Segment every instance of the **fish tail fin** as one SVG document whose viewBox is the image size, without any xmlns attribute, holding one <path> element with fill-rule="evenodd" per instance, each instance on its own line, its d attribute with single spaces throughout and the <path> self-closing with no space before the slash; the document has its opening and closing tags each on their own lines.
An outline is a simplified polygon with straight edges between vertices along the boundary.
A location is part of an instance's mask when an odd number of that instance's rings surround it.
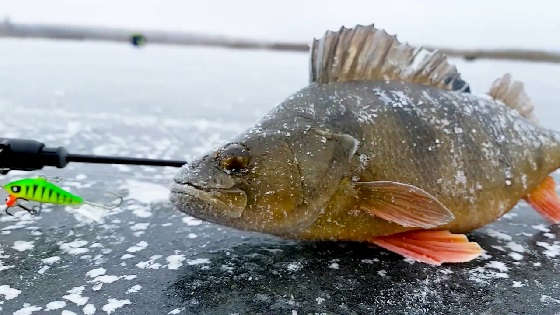
<svg viewBox="0 0 560 315">
<path fill-rule="evenodd" d="M 560 197 L 556 190 L 556 184 L 554 180 L 551 176 L 547 176 L 544 181 L 540 184 L 525 197 L 524 198 L 532 207 L 544 217 L 555 224 L 560 223 Z"/>
</svg>

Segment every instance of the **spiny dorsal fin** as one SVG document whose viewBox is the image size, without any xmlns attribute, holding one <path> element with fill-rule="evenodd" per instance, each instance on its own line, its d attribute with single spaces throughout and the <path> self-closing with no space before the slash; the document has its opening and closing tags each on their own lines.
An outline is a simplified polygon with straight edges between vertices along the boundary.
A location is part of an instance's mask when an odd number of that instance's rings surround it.
<svg viewBox="0 0 560 315">
<path fill-rule="evenodd" d="M 537 123 L 537 120 L 533 113 L 534 109 L 534 105 L 526 93 L 522 82 L 512 80 L 512 76 L 507 72 L 504 76 L 494 81 L 488 93 L 491 97 L 502 102 L 509 107 L 516 110 L 524 117 L 533 122 Z"/>
<path fill-rule="evenodd" d="M 320 83 L 341 82 L 357 80 L 399 80 L 442 88 L 442 89 L 469 92 L 469 85 L 462 80 L 454 65 L 449 64 L 445 55 L 438 51 L 431 51 L 421 47 L 417 48 L 399 42 L 396 37 L 388 34 L 383 30 L 377 30 L 373 25 L 365 26 L 359 25 L 350 29 L 343 27 L 337 32 L 327 31 L 321 39 L 312 41 L 311 58 L 310 81 Z"/>
</svg>

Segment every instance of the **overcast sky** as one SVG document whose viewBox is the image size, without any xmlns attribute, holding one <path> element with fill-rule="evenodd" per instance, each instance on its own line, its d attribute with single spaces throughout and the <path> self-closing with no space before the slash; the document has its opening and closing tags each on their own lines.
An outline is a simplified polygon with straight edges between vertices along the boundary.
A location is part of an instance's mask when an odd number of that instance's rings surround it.
<svg viewBox="0 0 560 315">
<path fill-rule="evenodd" d="M 272 39 L 306 41 L 319 36 L 327 29 L 335 29 L 342 25 L 367 24 L 375 22 L 377 26 L 387 29 L 391 33 L 397 33 L 400 39 L 414 43 L 422 43 L 463 47 L 520 47 L 560 49 L 560 2 L 556 1 L 443 1 L 403 1 L 399 0 L 373 1 L 324 0 L 318 1 L 287 0 L 271 1 L 213 0 L 209 1 L 159 0 L 123 0 L 119 1 L 95 0 L 1 0 L 0 17 L 7 17 L 16 22 L 64 23 L 195 31 Z"/>
</svg>

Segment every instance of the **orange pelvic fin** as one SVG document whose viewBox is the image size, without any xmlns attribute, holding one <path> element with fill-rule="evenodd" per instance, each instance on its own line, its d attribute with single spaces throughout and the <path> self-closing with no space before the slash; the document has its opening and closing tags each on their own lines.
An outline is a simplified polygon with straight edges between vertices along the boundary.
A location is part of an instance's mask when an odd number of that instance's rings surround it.
<svg viewBox="0 0 560 315">
<path fill-rule="evenodd" d="M 467 238 L 464 234 L 453 234 L 446 230 L 440 231 L 422 230 L 412 231 L 392 235 L 373 238 L 371 242 L 388 250 L 414 260 L 432 265 L 440 265 L 444 263 L 468 262 L 482 254 L 482 248 L 475 242 L 469 242 Z"/>
<path fill-rule="evenodd" d="M 554 180 L 551 176 L 547 176 L 542 183 L 524 198 L 533 208 L 543 216 L 555 224 L 560 223 L 560 198 L 557 193 L 555 189 L 556 184 Z"/>
</svg>

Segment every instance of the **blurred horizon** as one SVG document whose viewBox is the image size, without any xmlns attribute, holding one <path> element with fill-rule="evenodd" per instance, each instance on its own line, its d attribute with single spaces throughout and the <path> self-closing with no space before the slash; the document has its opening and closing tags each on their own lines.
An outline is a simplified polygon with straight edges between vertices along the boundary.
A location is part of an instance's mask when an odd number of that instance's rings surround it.
<svg viewBox="0 0 560 315">
<path fill-rule="evenodd" d="M 308 84 L 308 55 L 304 53 L 148 45 L 141 50 L 120 43 L 61 41 L 38 39 L 0 39 L 0 46 L 3 50 L 0 65 L 0 104 L 7 108 L 20 107 L 62 107 L 83 113 L 87 111 L 128 114 L 139 108 L 147 115 L 235 122 L 247 127 L 291 94 Z M 271 3 L 248 1 L 230 2 L 223 0 L 184 3 L 178 0 L 160 2 L 155 0 L 106 2 L 95 0 L 53 0 L 48 2 L 28 0 L 4 0 L 0 9 L 0 20 L 9 17 L 13 23 L 45 23 L 185 31 L 268 40 L 308 42 L 314 37 L 319 37 L 328 29 L 375 22 L 376 26 L 398 36 L 400 40 L 416 45 L 422 44 L 455 48 L 522 48 L 560 50 L 560 41 L 554 40 L 560 32 L 559 3 L 547 2 L 532 6 L 522 3 L 503 1 L 446 2 L 442 1 L 421 2 L 398 0 L 387 2 L 331 1 L 308 1 L 301 3 L 295 0 Z M 485 94 L 493 81 L 507 72 L 526 84 L 527 93 L 536 105 L 536 113 L 543 126 L 556 129 L 560 111 L 556 92 L 559 88 L 560 64 L 514 61 L 477 60 L 472 62 L 454 57 L 453 62 L 476 94 Z"/>
</svg>

